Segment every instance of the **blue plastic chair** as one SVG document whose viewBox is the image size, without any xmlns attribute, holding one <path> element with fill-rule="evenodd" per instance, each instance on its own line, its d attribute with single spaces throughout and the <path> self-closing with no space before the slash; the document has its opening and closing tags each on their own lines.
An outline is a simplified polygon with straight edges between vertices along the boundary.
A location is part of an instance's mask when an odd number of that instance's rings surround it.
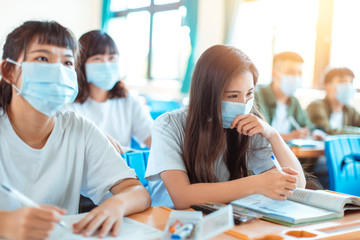
<svg viewBox="0 0 360 240">
<path fill-rule="evenodd" d="M 132 152 L 124 154 L 122 154 L 122 156 L 128 165 L 129 167 L 134 169 L 141 183 L 146 187 L 148 186 L 148 182 L 145 178 L 145 174 L 148 160 L 149 151 L 144 151 L 146 152 Z"/>
<path fill-rule="evenodd" d="M 325 145 L 325 154 L 329 177 L 329 189 L 335 191 L 339 192 L 353 195 L 360 196 L 360 135 L 337 135 L 326 138 Z"/>
<path fill-rule="evenodd" d="M 172 111 L 178 109 L 182 107 L 181 103 L 180 103 L 176 101 L 168 101 L 158 100 L 148 99 L 147 105 L 150 106 L 150 112 L 151 116 L 154 120 L 159 116 L 167 112 Z"/>
</svg>

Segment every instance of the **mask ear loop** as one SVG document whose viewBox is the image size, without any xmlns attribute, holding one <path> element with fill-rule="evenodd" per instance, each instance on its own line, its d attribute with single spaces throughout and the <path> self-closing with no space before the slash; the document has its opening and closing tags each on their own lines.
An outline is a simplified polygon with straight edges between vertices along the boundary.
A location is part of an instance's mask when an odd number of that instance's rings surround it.
<svg viewBox="0 0 360 240">
<path fill-rule="evenodd" d="M 22 65 L 19 63 L 9 58 L 7 58 L 4 60 L 10 63 L 12 63 L 21 67 Z M 13 86 L 18 93 L 17 94 L 17 95 L 20 94 L 20 90 L 18 89 L 14 83 L 10 84 Z"/>
</svg>

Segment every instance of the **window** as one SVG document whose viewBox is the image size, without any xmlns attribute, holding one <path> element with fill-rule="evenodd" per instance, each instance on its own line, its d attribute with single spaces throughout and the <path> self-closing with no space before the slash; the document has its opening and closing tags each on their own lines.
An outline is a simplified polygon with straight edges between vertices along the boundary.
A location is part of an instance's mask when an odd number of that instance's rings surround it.
<svg viewBox="0 0 360 240">
<path fill-rule="evenodd" d="M 356 23 L 360 22 L 360 15 L 357 13 L 360 8 L 360 2 L 357 0 L 334 0 L 334 10 L 332 30 L 332 41 L 330 59 L 330 65 L 338 67 L 348 67 L 355 73 L 354 86 L 360 90 L 360 71 L 359 65 L 360 59 L 360 29 L 356 27 Z"/>
<path fill-rule="evenodd" d="M 312 87 L 314 68 L 316 33 L 318 10 L 318 1 L 312 0 L 260 0 L 254 1 L 243 2 L 240 6 L 230 44 L 242 50 L 250 57 L 257 67 L 259 71 L 259 84 L 267 84 L 271 82 L 272 70 L 272 59 L 274 54 L 284 51 L 291 51 L 299 53 L 304 59 L 303 76 L 303 87 Z"/>
<path fill-rule="evenodd" d="M 120 55 L 120 66 L 122 70 L 122 75 L 132 82 L 144 83 L 144 81 L 156 79 L 163 80 L 177 80 L 182 79 L 186 67 L 190 49 L 189 28 L 183 24 L 186 14 L 186 10 L 183 0 L 111 0 L 110 5 L 110 18 L 108 22 L 108 32 L 114 39 L 119 49 Z"/>
</svg>

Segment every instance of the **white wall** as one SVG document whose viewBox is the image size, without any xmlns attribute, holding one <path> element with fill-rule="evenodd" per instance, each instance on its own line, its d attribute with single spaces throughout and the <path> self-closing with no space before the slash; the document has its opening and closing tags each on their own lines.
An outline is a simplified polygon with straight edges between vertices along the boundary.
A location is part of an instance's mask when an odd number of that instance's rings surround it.
<svg viewBox="0 0 360 240">
<path fill-rule="evenodd" d="M 1 48 L 0 52 L 2 53 L 2 47 L 5 41 L 7 34 L 23 22 L 29 20 L 54 20 L 68 28 L 75 34 L 76 38 L 78 38 L 84 33 L 90 30 L 101 28 L 102 0 L 0 0 L 0 44 Z"/>
</svg>

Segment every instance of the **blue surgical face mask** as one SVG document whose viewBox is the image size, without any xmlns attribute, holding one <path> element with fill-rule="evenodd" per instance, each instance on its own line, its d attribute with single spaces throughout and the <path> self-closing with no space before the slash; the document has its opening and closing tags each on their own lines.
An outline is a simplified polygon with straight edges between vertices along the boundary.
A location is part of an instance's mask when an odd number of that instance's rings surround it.
<svg viewBox="0 0 360 240">
<path fill-rule="evenodd" d="M 302 85 L 302 78 L 298 76 L 286 75 L 282 75 L 281 78 L 280 88 L 283 93 L 288 96 L 294 96 L 297 89 L 301 87 Z"/>
<path fill-rule="evenodd" d="M 120 82 L 120 75 L 118 62 L 100 62 L 98 63 L 86 63 L 85 65 L 86 77 L 88 82 L 93 84 L 98 87 L 107 91 L 112 89 L 119 80 Z"/>
<path fill-rule="evenodd" d="M 336 84 L 336 91 L 337 89 L 336 97 L 338 101 L 345 105 L 347 105 L 349 104 L 351 99 L 353 99 L 355 92 L 356 91 L 352 83 L 340 83 Z"/>
<path fill-rule="evenodd" d="M 78 92 L 77 76 L 75 70 L 67 67 L 60 63 L 51 64 L 47 63 L 29 62 L 24 62 L 20 64 L 10 59 L 5 60 L 9 62 L 21 66 L 22 70 L 22 84 L 19 90 L 13 83 L 13 87 L 18 91 L 18 95 L 23 96 L 25 100 L 29 102 L 36 110 L 48 116 L 54 116 L 56 112 L 58 112 L 63 105 L 74 101 Z"/>
<path fill-rule="evenodd" d="M 238 114 L 239 115 L 249 114 L 253 106 L 254 98 L 253 98 L 249 100 L 248 100 L 246 104 L 237 102 L 222 101 L 222 120 L 223 128 L 230 128 L 232 122 Z"/>
</svg>

